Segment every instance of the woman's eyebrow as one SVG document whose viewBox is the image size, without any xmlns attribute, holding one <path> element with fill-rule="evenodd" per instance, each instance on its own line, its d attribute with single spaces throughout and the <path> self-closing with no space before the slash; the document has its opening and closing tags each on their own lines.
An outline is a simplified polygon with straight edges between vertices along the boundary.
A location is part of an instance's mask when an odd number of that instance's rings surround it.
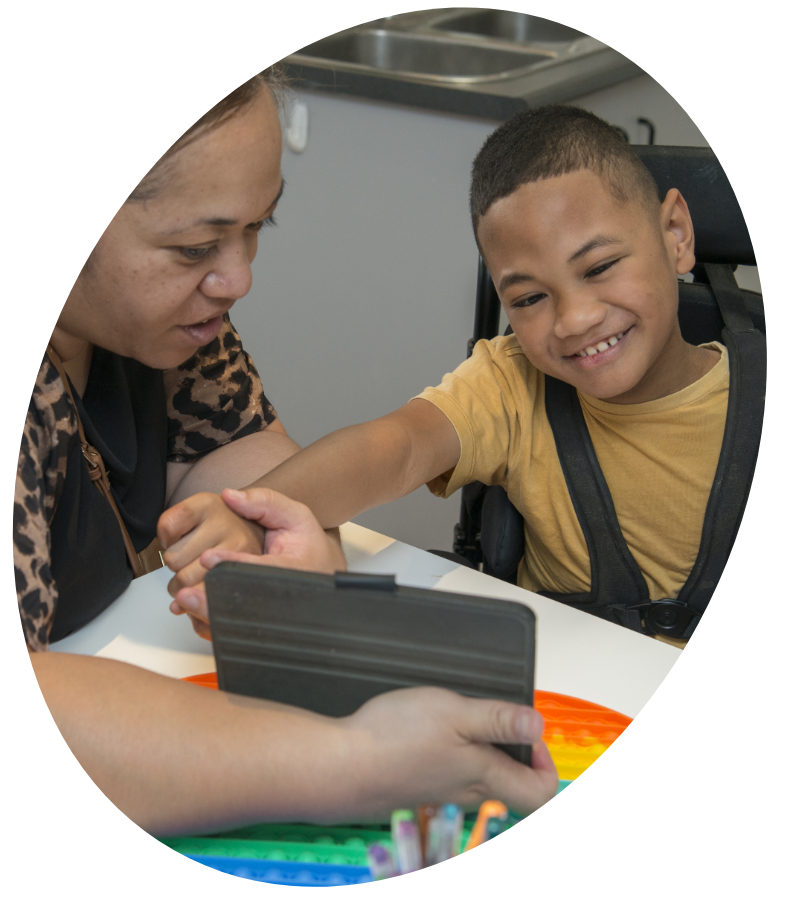
<svg viewBox="0 0 787 899">
<path fill-rule="evenodd" d="M 187 232 L 196 228 L 205 226 L 220 227 L 232 226 L 238 224 L 238 220 L 220 217 L 210 217 L 193 222 L 185 227 L 175 229 L 165 232 L 165 237 L 170 237 Z M 279 190 L 276 197 L 268 208 L 275 206 L 280 200 L 284 190 L 285 183 L 282 178 Z"/>
</svg>

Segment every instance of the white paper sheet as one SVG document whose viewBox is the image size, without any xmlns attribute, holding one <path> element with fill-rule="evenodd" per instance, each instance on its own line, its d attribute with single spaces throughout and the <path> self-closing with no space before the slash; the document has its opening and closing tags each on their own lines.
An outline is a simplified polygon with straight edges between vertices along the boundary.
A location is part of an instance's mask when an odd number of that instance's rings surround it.
<svg viewBox="0 0 787 899">
<path fill-rule="evenodd" d="M 426 552 L 350 523 L 340 528 L 350 570 L 377 573 L 396 574 L 398 584 L 461 593 L 471 593 L 522 602 L 530 606 L 537 616 L 536 688 L 577 696 L 634 717 L 643 707 L 678 658 L 681 651 L 669 646 Z M 186 616 L 173 616 L 169 611 L 170 598 L 165 588 L 172 574 L 166 568 L 134 581 L 125 593 L 87 627 L 52 646 L 52 650 L 102 656 L 130 663 L 176 678 L 216 671 L 211 644 L 195 635 Z"/>
</svg>

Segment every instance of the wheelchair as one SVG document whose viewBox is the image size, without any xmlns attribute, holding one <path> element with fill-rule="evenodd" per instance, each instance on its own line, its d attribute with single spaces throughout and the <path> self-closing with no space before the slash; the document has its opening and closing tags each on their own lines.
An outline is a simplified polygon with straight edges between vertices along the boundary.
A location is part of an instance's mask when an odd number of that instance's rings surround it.
<svg viewBox="0 0 787 899">
<path fill-rule="evenodd" d="M 730 554 L 743 513 L 755 467 L 763 416 L 766 372 L 765 324 L 762 295 L 739 288 L 733 274 L 738 265 L 756 265 L 753 247 L 739 204 L 719 161 L 710 149 L 644 145 L 632 147 L 653 175 L 662 198 L 671 187 L 678 187 L 689 205 L 695 230 L 696 258 L 692 283 L 679 281 L 679 322 L 684 339 L 696 345 L 712 341 L 724 341 L 730 356 L 730 395 L 722 449 L 705 516 L 697 561 L 678 597 L 650 602 L 642 576 L 621 535 L 612 500 L 595 456 L 574 388 L 553 379 L 547 386 L 547 411 L 571 498 L 591 555 L 591 593 L 566 595 L 544 592 L 546 596 L 648 635 L 661 634 L 688 640 L 706 608 Z M 438 553 L 514 584 L 525 550 L 524 520 L 500 486 L 487 486 L 475 481 L 462 489 L 460 520 L 454 529 L 454 553 Z M 501 304 L 483 261 L 479 260 L 473 337 L 468 341 L 468 357 L 478 340 L 494 338 L 499 332 Z"/>
</svg>

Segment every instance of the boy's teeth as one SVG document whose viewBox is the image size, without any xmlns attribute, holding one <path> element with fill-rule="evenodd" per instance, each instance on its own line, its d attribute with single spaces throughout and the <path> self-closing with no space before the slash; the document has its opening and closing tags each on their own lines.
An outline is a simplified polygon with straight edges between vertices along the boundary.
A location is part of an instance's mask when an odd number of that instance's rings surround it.
<svg viewBox="0 0 787 899">
<path fill-rule="evenodd" d="M 623 336 L 623 331 L 617 335 L 612 337 L 607 341 L 601 341 L 597 344 L 593 346 L 590 346 L 578 352 L 577 355 L 582 357 L 595 355 L 606 350 L 612 346 L 616 345 Z"/>
</svg>

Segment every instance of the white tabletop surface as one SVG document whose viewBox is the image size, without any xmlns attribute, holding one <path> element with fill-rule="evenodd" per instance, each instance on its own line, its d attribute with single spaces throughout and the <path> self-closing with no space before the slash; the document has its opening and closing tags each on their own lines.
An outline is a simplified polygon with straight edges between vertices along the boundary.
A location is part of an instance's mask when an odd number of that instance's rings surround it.
<svg viewBox="0 0 787 899">
<path fill-rule="evenodd" d="M 353 571 L 396 574 L 398 583 L 410 586 L 481 595 L 522 602 L 534 609 L 537 620 L 536 688 L 570 695 L 607 706 L 632 717 L 638 713 L 659 685 L 680 654 L 680 650 L 498 580 L 351 523 L 343 526 L 341 532 L 349 567 Z M 186 616 L 174 617 L 168 610 L 170 598 L 165 589 L 171 573 L 165 568 L 134 581 L 123 595 L 85 628 L 51 646 L 51 650 L 95 655 L 135 664 L 159 673 L 178 678 L 216 670 L 211 644 L 195 635 Z"/>
</svg>

